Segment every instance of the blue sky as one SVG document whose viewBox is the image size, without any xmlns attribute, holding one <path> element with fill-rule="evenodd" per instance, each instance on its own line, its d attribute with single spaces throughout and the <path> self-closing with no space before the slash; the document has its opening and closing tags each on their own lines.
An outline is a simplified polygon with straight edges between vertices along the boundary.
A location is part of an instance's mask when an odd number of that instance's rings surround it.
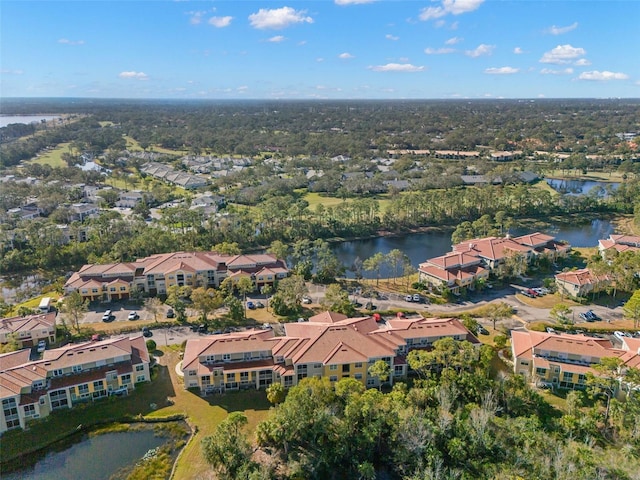
<svg viewBox="0 0 640 480">
<path fill-rule="evenodd" d="M 211 1 L 60 1 L 2 0 L 0 7 L 0 97 L 68 97 L 226 99 L 347 99 L 640 97 L 640 0 L 562 1 L 435 0 Z"/>
</svg>

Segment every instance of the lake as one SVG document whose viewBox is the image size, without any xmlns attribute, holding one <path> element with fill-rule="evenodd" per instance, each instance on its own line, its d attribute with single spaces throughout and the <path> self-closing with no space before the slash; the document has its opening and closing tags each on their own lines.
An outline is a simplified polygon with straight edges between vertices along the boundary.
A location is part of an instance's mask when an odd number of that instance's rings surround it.
<svg viewBox="0 0 640 480">
<path fill-rule="evenodd" d="M 607 182 L 587 180 L 571 179 L 547 179 L 546 182 L 555 190 L 561 193 L 571 195 L 584 195 L 595 189 L 603 189 L 601 195 L 601 196 L 605 196 L 605 192 L 607 188 L 616 189 L 619 187 L 620 183 L 616 182 Z"/>
<path fill-rule="evenodd" d="M 83 440 L 62 451 L 48 453 L 33 466 L 27 469 L 1 475 L 3 480 L 50 480 L 71 479 L 94 480 L 109 479 L 112 475 L 123 467 L 133 464 L 142 458 L 146 452 L 161 445 L 166 442 L 167 438 L 156 436 L 152 428 L 144 430 L 108 433 L 91 436 L 85 436 Z"/>
<path fill-rule="evenodd" d="M 451 250 L 451 231 L 430 231 L 396 236 L 389 236 L 349 241 L 332 244 L 332 250 L 344 265 L 349 269 L 357 258 L 364 260 L 379 252 L 386 254 L 395 248 L 403 251 L 409 258 L 412 265 L 416 268 L 427 259 L 445 254 Z M 608 237 L 611 233 L 615 233 L 615 227 L 612 222 L 608 220 L 597 219 L 583 224 L 567 224 L 551 225 L 539 231 L 543 233 L 552 235 L 559 240 L 565 240 L 575 247 L 593 247 L 598 245 L 598 240 Z M 535 232 L 529 229 L 514 229 L 510 232 L 512 236 L 522 235 Z M 389 270 L 382 270 L 382 278 L 392 275 Z M 375 274 L 363 271 L 363 275 L 368 278 L 374 278 Z M 353 272 L 347 271 L 346 276 L 353 279 Z"/>
<path fill-rule="evenodd" d="M 44 120 L 48 121 L 60 118 L 59 116 L 53 115 L 0 115 L 0 128 L 15 123 L 27 124 L 37 122 Z"/>
</svg>

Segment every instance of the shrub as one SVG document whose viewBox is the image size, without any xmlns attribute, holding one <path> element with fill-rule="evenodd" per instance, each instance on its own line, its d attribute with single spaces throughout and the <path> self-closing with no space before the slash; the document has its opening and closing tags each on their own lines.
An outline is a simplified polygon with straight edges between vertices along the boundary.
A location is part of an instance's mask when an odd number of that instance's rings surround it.
<svg viewBox="0 0 640 480">
<path fill-rule="evenodd" d="M 157 346 L 156 342 L 153 340 L 151 339 L 146 341 L 147 350 L 150 352 L 154 352 L 156 350 Z"/>
</svg>

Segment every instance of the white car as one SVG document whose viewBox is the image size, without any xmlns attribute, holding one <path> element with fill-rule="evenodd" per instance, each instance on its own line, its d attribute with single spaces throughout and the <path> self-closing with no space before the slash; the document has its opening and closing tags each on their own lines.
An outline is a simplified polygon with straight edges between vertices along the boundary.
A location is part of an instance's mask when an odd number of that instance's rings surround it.
<svg viewBox="0 0 640 480">
<path fill-rule="evenodd" d="M 312 303 L 312 299 L 308 296 L 303 296 L 302 299 L 302 303 L 305 304 L 310 304 Z"/>
<path fill-rule="evenodd" d="M 38 343 L 37 348 L 37 352 L 39 353 L 43 353 L 46 349 L 46 341 L 44 340 L 40 340 Z"/>
<path fill-rule="evenodd" d="M 413 297 L 410 295 L 406 295 L 405 297 L 405 301 L 410 302 L 412 302 L 413 301 Z"/>
<path fill-rule="evenodd" d="M 131 311 L 128 315 L 128 320 L 137 320 L 140 318 L 138 313 L 134 311 Z"/>
</svg>

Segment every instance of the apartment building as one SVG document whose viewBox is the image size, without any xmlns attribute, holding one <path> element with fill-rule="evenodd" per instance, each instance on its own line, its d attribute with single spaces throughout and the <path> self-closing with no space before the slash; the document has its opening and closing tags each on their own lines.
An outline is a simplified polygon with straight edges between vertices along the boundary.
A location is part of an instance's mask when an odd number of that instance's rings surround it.
<svg viewBox="0 0 640 480">
<path fill-rule="evenodd" d="M 57 409 L 72 408 L 80 402 L 92 401 L 114 395 L 125 395 L 134 389 L 136 384 L 150 380 L 149 363 L 150 359 L 143 336 L 132 338 L 123 338 L 77 344 L 71 344 L 64 347 L 45 351 L 42 360 L 30 361 L 30 349 L 25 349 L 0 356 L 0 398 L 2 405 L 0 416 L 0 433 L 10 429 L 23 428 L 30 419 L 44 418 Z"/>
<path fill-rule="evenodd" d="M 28 348 L 37 345 L 41 339 L 50 344 L 55 343 L 56 339 L 56 312 L 54 312 L 12 317 L 0 319 L 0 344 L 5 344 L 9 342 L 12 336 L 16 340 L 20 348 Z"/>
<path fill-rule="evenodd" d="M 187 340 L 182 367 L 186 388 L 198 389 L 204 394 L 247 388 L 261 389 L 277 382 L 286 387 L 294 386 L 305 377 L 325 377 L 334 382 L 347 378 L 354 378 L 369 387 L 378 386 L 378 379 L 368 375 L 368 368 L 378 360 L 386 361 L 391 367 L 390 382 L 407 376 L 408 370 L 406 355 L 411 349 L 431 347 L 435 341 L 448 336 L 460 341 L 467 340 L 477 345 L 481 343 L 456 319 L 426 319 L 420 316 L 412 318 L 396 318 L 380 323 L 370 316 L 351 318 L 332 312 L 325 312 L 310 318 L 308 322 L 285 324 L 285 335 L 277 338 L 272 330 L 254 330 Z"/>
<path fill-rule="evenodd" d="M 442 256 L 429 259 L 425 262 L 419 265 L 419 280 L 439 289 L 446 287 L 456 294 L 462 288 L 472 289 L 478 280 L 487 279 L 490 272 L 504 263 L 509 256 L 516 254 L 523 255 L 529 263 L 538 255 L 546 255 L 553 259 L 567 254 L 571 248 L 568 244 L 556 241 L 554 237 L 537 232 L 513 238 L 509 236 L 503 237 L 488 237 L 469 240 L 454 245 L 452 251 Z"/>
<path fill-rule="evenodd" d="M 223 280 L 230 276 L 234 277 L 249 276 L 259 288 L 265 285 L 272 285 L 278 280 L 287 277 L 289 273 L 284 261 L 270 254 L 236 255 L 227 255 L 214 252 L 175 252 L 154 255 L 132 262 L 109 264 L 91 264 L 85 265 L 68 279 L 64 286 L 66 294 L 76 291 L 91 301 L 109 301 L 129 298 L 133 288 L 151 295 L 165 294 L 170 286 L 218 287 Z"/>
<path fill-rule="evenodd" d="M 588 267 L 582 269 L 574 270 L 560 273 L 555 275 L 555 281 L 558 292 L 575 298 L 587 296 L 589 293 L 601 291 L 607 288 L 612 282 L 610 276 L 602 274 L 600 275 L 594 273 Z"/>
<path fill-rule="evenodd" d="M 629 251 L 636 252 L 640 251 L 640 236 L 622 235 L 617 235 L 611 234 L 608 239 L 600 239 L 598 247 L 601 255 L 604 258 L 607 252 L 614 250 L 619 253 L 621 253 Z"/>
<path fill-rule="evenodd" d="M 512 333 L 512 350 L 514 362 L 514 372 L 525 376 L 536 382 L 540 382 L 560 388 L 575 389 L 585 388 L 586 376 L 588 372 L 594 373 L 593 366 L 600 363 L 603 358 L 619 358 L 627 368 L 640 366 L 640 340 L 629 338 L 621 339 L 622 347 L 615 346 L 610 339 L 568 334 L 527 331 L 513 331 Z"/>
</svg>

